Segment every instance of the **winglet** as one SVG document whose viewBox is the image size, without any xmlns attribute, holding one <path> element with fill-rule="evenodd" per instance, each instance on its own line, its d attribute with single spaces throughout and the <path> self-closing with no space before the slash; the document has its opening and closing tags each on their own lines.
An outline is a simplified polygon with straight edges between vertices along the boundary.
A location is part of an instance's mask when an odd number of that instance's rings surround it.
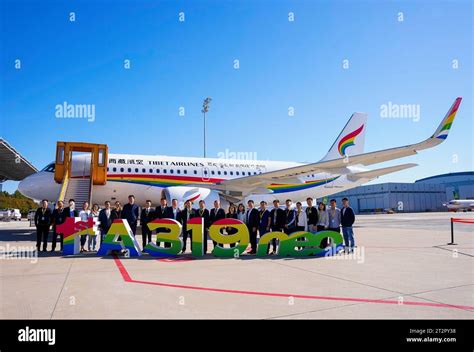
<svg viewBox="0 0 474 352">
<path fill-rule="evenodd" d="M 458 109 L 462 99 L 462 97 L 458 97 L 453 104 L 440 124 L 435 132 L 432 136 L 432 138 L 437 138 L 442 140 L 446 139 Z"/>
</svg>

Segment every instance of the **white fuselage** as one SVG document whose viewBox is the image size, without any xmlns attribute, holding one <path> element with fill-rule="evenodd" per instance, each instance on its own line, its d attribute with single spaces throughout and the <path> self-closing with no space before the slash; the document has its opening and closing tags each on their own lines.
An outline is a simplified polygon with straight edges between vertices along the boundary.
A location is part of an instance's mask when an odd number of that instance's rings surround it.
<svg viewBox="0 0 474 352">
<path fill-rule="evenodd" d="M 164 190 L 181 190 L 184 198 L 178 199 L 181 204 L 190 196 L 195 203 L 202 199 L 206 199 L 212 191 L 205 186 L 217 182 L 237 178 L 303 165 L 302 163 L 289 162 L 206 158 L 134 155 L 128 154 L 109 154 L 107 178 L 107 184 L 100 186 L 94 186 L 92 193 L 92 202 L 102 204 L 107 200 L 126 203 L 128 195 L 134 194 L 138 204 L 143 204 L 149 198 L 154 204 L 158 204 L 161 198 L 165 195 Z M 325 173 L 318 173 L 298 177 L 301 183 L 283 184 L 276 184 L 269 187 L 263 192 L 253 193 L 240 200 L 245 202 L 249 199 L 253 199 L 257 205 L 262 199 L 270 203 L 275 199 L 279 199 L 282 203 L 287 199 L 304 202 L 308 197 L 319 198 L 358 186 L 370 180 L 363 179 L 354 182 L 347 179 L 346 175 L 341 175 Z M 36 200 L 45 199 L 57 201 L 61 186 L 54 181 L 54 172 L 47 168 L 24 179 L 18 187 L 21 193 Z M 72 157 L 71 178 L 88 177 L 90 172 L 90 155 L 78 155 Z M 358 172 L 366 170 L 358 167 L 348 167 L 350 171 Z"/>
<path fill-rule="evenodd" d="M 452 200 L 445 204 L 448 209 L 452 211 L 465 210 L 470 210 L 474 209 L 474 200 L 472 199 L 465 199 L 461 200 Z"/>
</svg>

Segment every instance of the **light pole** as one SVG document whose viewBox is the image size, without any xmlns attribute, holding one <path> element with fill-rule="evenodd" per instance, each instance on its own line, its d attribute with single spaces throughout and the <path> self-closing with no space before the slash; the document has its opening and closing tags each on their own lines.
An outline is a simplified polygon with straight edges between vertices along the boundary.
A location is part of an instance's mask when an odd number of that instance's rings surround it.
<svg viewBox="0 0 474 352">
<path fill-rule="evenodd" d="M 204 134 L 204 147 L 203 145 L 204 153 L 204 159 L 206 156 L 206 114 L 209 110 L 209 105 L 212 100 L 212 98 L 208 97 L 205 99 L 204 99 L 201 112 L 203 113 L 203 117 L 204 130 L 203 128 Z"/>
</svg>

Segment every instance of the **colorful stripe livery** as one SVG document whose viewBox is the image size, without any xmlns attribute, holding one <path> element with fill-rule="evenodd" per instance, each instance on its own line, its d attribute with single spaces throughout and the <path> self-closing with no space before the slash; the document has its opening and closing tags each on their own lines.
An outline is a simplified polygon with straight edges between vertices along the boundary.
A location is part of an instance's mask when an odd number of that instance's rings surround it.
<svg viewBox="0 0 474 352">
<path fill-rule="evenodd" d="M 340 177 L 341 176 L 335 176 L 337 177 L 332 177 L 330 178 L 312 181 L 308 181 L 304 184 L 273 184 L 268 187 L 267 188 L 271 190 L 275 193 L 279 193 L 292 192 L 298 191 L 314 187 L 326 184 L 334 181 Z"/>
<path fill-rule="evenodd" d="M 361 133 L 365 125 L 361 125 L 359 128 L 345 136 L 339 141 L 338 148 L 339 153 L 342 157 L 343 156 L 347 155 L 345 153 L 347 148 L 354 145 L 355 138 Z"/>
<path fill-rule="evenodd" d="M 200 184 L 205 185 L 211 183 L 216 183 L 222 181 L 222 179 L 215 179 L 211 178 L 207 181 L 203 181 L 202 177 L 178 176 L 154 175 L 144 175 L 122 174 L 109 174 L 106 180 L 111 181 L 129 183 L 146 185 L 159 187 L 182 186 L 189 184 Z"/>
<path fill-rule="evenodd" d="M 188 184 L 200 184 L 204 187 L 209 184 L 221 182 L 224 179 L 210 179 L 207 181 L 203 181 L 201 177 L 177 176 L 149 175 L 141 175 L 137 176 L 128 174 L 108 175 L 108 181 L 123 182 L 125 183 L 140 184 L 158 187 L 181 186 L 185 186 Z M 275 193 L 281 193 L 299 191 L 305 189 L 322 185 L 336 180 L 339 176 L 319 180 L 309 181 L 303 184 L 273 184 L 267 187 Z"/>
<path fill-rule="evenodd" d="M 461 98 L 457 98 L 455 102 L 443 121 L 442 126 L 439 132 L 437 133 L 436 138 L 442 139 L 446 139 L 458 109 L 462 99 Z"/>
</svg>

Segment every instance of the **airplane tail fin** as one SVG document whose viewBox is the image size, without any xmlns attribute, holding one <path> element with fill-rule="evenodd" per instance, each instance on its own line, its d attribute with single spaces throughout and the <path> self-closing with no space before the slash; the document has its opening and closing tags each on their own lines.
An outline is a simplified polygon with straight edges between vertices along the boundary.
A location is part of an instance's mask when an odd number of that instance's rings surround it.
<svg viewBox="0 0 474 352">
<path fill-rule="evenodd" d="M 364 152 L 365 137 L 367 118 L 367 113 L 354 113 L 349 120 L 325 156 L 321 161 L 333 160 L 348 156 L 360 154 Z"/>
<path fill-rule="evenodd" d="M 448 134 L 453 122 L 462 99 L 461 97 L 458 97 L 454 102 L 435 132 L 431 137 L 431 138 L 435 138 L 443 140 L 447 138 Z"/>
</svg>

